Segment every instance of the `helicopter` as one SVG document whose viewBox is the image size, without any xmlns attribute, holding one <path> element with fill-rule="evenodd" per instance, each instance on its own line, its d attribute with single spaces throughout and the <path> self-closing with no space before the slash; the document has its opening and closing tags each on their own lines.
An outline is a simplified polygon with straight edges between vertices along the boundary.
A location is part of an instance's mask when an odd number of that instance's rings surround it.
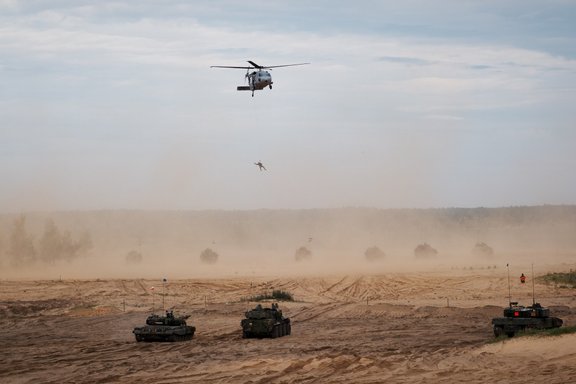
<svg viewBox="0 0 576 384">
<path fill-rule="evenodd" d="M 261 90 L 268 86 L 271 90 L 273 85 L 271 74 L 265 69 L 304 65 L 311 64 L 309 63 L 301 63 L 270 66 L 262 66 L 255 63 L 254 61 L 248 60 L 247 62 L 252 66 L 211 66 L 211 68 L 246 69 L 245 80 L 247 79 L 248 85 L 236 87 L 238 91 L 251 91 L 253 98 L 255 90 Z"/>
</svg>

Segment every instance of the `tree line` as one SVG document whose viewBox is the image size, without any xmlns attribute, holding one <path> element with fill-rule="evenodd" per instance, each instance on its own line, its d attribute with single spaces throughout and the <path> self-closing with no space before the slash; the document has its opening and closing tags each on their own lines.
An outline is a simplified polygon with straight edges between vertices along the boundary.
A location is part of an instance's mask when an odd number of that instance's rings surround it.
<svg viewBox="0 0 576 384">
<path fill-rule="evenodd" d="M 70 231 L 66 230 L 61 230 L 52 219 L 46 219 L 43 231 L 40 237 L 36 239 L 28 230 L 26 224 L 26 215 L 21 215 L 15 218 L 7 234 L 0 245 L 0 256 L 10 265 L 14 267 L 24 267 L 33 265 L 39 263 L 54 264 L 60 261 L 71 261 L 87 253 L 93 246 L 90 234 L 85 232 L 74 238 Z"/>
</svg>

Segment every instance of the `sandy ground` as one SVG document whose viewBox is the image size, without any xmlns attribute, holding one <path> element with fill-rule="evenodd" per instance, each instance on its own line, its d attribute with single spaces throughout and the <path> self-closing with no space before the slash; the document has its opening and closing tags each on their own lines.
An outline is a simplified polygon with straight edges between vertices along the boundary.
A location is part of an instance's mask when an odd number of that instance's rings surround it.
<svg viewBox="0 0 576 384">
<path fill-rule="evenodd" d="M 568 383 L 576 381 L 576 335 L 518 338 L 493 343 L 491 318 L 500 315 L 509 294 L 504 270 L 446 270 L 424 272 L 327 276 L 321 277 L 237 277 L 169 281 L 164 288 L 161 281 L 144 279 L 14 281 L 0 280 L 0 383 L 109 383 L 383 383 L 520 383 L 531 382 Z M 286 290 L 294 294 L 296 302 L 279 304 L 285 315 L 293 319 L 292 335 L 277 339 L 242 339 L 239 324 L 244 312 L 255 304 L 240 301 L 244 297 L 273 290 Z M 132 328 L 143 324 L 153 305 L 158 310 L 172 306 L 176 313 L 191 314 L 189 324 L 197 326 L 197 333 L 191 341 L 176 343 L 136 343 Z M 552 309 L 568 325 L 576 325 L 576 297 L 573 289 L 536 284 L 537 300 Z M 512 287 L 514 299 L 526 304 L 531 304 L 531 285 L 521 286 L 514 281 Z M 556 271 L 570 269 L 568 265 L 557 265 Z"/>
</svg>

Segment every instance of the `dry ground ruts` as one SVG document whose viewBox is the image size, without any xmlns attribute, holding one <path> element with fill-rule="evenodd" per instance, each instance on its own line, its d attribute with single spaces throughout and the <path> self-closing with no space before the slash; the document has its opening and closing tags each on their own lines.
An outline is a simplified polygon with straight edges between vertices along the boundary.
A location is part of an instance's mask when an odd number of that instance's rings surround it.
<svg viewBox="0 0 576 384">
<path fill-rule="evenodd" d="M 519 338 L 488 344 L 493 338 L 490 319 L 499 315 L 507 300 L 507 284 L 502 272 L 445 271 L 437 272 L 367 276 L 202 279 L 170 281 L 164 290 L 161 282 L 148 280 L 34 281 L 0 281 L 0 383 L 110 383 L 382 383 L 486 383 L 490 382 L 519 383 L 532 382 L 567 383 L 576 378 L 576 335 L 547 338 Z M 279 305 L 293 321 L 292 335 L 277 339 L 242 339 L 239 324 L 244 312 L 254 304 L 239 301 L 243 297 L 272 290 L 281 289 L 293 293 L 297 301 Z M 192 341 L 177 343 L 135 343 L 132 328 L 143 324 L 152 307 L 161 308 L 164 291 L 164 306 L 192 315 L 188 322 L 198 328 Z M 569 325 L 576 324 L 576 304 L 573 290 L 537 284 L 538 300 L 551 308 Z M 531 301 L 531 288 L 513 286 L 516 298 L 528 305 Z M 155 286 L 155 297 L 151 296 L 150 286 Z"/>
</svg>

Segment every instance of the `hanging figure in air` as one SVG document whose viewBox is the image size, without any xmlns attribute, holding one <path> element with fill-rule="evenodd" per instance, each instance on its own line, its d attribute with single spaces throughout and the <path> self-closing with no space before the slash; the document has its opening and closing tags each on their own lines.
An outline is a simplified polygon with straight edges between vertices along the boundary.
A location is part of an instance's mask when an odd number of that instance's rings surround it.
<svg viewBox="0 0 576 384">
<path fill-rule="evenodd" d="M 525 284 L 526 280 L 526 276 L 522 273 L 520 277 L 520 280 L 521 284 Z"/>
<path fill-rule="evenodd" d="M 267 170 L 264 166 L 261 161 L 254 163 L 254 164 L 258 166 L 260 171 L 265 170 L 265 171 Z"/>
</svg>

